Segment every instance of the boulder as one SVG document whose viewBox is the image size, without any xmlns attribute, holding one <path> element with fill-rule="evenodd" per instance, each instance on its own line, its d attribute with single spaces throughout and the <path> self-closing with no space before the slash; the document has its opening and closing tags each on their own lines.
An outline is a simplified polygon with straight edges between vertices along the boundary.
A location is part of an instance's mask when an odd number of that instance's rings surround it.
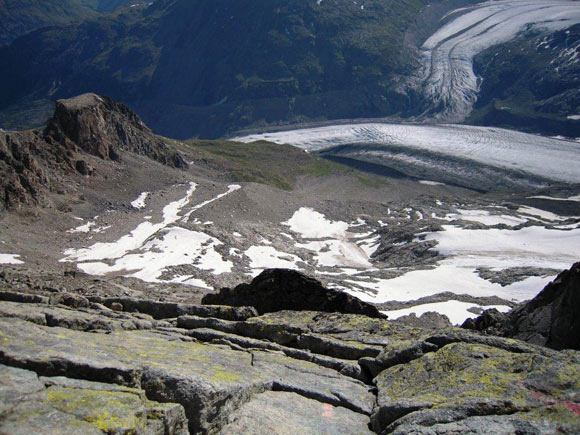
<svg viewBox="0 0 580 435">
<path fill-rule="evenodd" d="M 63 378 L 64 377 L 43 378 L 31 371 L 0 365 L 0 433 L 8 435 L 33 433 L 52 434 L 78 434 L 127 433 L 147 435 L 187 435 L 187 421 L 183 407 L 174 403 L 160 403 L 148 400 L 142 390 L 114 385 Z"/>
<path fill-rule="evenodd" d="M 202 304 L 216 304 L 236 306 L 253 306 L 261 314 L 285 310 L 294 310 L 298 311 L 307 310 L 361 314 L 375 318 L 387 318 L 376 307 L 346 293 L 326 288 L 317 280 L 295 270 L 283 269 L 266 269 L 249 284 L 241 284 L 232 289 L 227 288 L 221 289 L 219 293 L 206 295 L 202 300 Z"/>
<path fill-rule="evenodd" d="M 378 390 L 377 404 L 371 419 L 376 433 L 424 433 L 434 434 L 470 432 L 476 433 L 577 433 L 580 429 L 580 407 L 577 402 L 577 392 L 580 387 L 578 354 L 555 354 L 549 357 L 531 353 L 515 353 L 490 346 L 459 342 L 447 345 L 435 352 L 428 353 L 405 364 L 398 364 L 380 373 L 375 380 Z"/>
</svg>

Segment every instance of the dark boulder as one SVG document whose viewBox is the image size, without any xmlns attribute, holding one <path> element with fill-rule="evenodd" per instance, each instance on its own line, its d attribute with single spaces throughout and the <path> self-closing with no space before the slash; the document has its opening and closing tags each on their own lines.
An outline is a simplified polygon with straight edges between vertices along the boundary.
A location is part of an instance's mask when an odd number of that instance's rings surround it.
<svg viewBox="0 0 580 435">
<path fill-rule="evenodd" d="M 555 349 L 573 349 L 580 350 L 580 261 L 569 269 L 560 273 L 555 280 L 550 283 L 533 299 L 527 303 L 515 308 L 506 317 L 490 310 L 485 312 L 478 318 L 464 324 L 464 328 L 473 329 L 485 332 L 519 339 L 524 341 L 549 347 Z"/>
<path fill-rule="evenodd" d="M 249 284 L 241 284 L 232 289 L 227 288 L 221 289 L 219 293 L 206 295 L 202 300 L 202 304 L 211 304 L 239 306 L 253 306 L 261 314 L 286 310 L 294 310 L 298 311 L 307 310 L 361 314 L 376 318 L 386 318 L 377 308 L 343 292 L 325 288 L 319 281 L 294 270 L 282 269 L 267 269 L 258 276 Z"/>
<path fill-rule="evenodd" d="M 508 317 L 506 314 L 499 312 L 497 309 L 493 308 L 492 309 L 486 310 L 479 316 L 476 318 L 470 318 L 466 319 L 462 326 L 462 328 L 480 331 L 485 331 L 489 333 L 495 332 L 496 333 L 500 330 L 502 326 L 506 321 Z"/>
</svg>

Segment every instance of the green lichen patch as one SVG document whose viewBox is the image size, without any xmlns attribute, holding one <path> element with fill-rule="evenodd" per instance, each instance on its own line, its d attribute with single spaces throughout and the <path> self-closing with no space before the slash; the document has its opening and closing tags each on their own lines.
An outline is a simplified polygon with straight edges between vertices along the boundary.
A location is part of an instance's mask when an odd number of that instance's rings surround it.
<svg viewBox="0 0 580 435">
<path fill-rule="evenodd" d="M 573 419 L 579 396 L 578 381 L 578 364 L 565 358 L 552 358 L 530 353 L 515 353 L 488 346 L 463 343 L 456 343 L 445 346 L 437 352 L 428 353 L 406 364 L 399 364 L 381 372 L 375 381 L 379 390 L 378 397 L 379 406 L 374 418 L 375 425 L 381 429 L 410 413 L 414 414 L 413 421 L 425 421 L 431 424 L 446 413 L 458 419 L 476 415 L 501 415 L 523 413 L 532 419 Z"/>
<path fill-rule="evenodd" d="M 59 410 L 73 415 L 85 421 L 94 425 L 100 430 L 106 433 L 136 433 L 144 430 L 147 424 L 146 405 L 142 400 L 139 394 L 120 392 L 103 391 L 56 387 L 48 388 L 47 395 L 47 400 L 50 405 Z"/>
</svg>

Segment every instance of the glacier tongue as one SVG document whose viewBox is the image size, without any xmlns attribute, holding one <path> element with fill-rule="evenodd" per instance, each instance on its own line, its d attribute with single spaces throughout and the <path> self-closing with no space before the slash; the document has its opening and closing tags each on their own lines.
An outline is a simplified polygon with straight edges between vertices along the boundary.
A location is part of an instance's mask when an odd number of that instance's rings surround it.
<svg viewBox="0 0 580 435">
<path fill-rule="evenodd" d="M 371 123 L 336 125 L 258 134 L 234 138 L 234 140 L 244 142 L 263 140 L 279 143 L 287 143 L 311 151 L 318 151 L 342 145 L 359 144 L 377 144 L 385 147 L 383 153 L 391 145 L 406 149 L 410 155 L 423 151 L 435 152 L 448 158 L 459 158 L 506 170 L 516 170 L 559 182 L 572 183 L 580 183 L 580 172 L 578 168 L 580 164 L 580 146 L 577 142 L 561 140 L 497 128 L 462 125 L 427 125 Z"/>
<path fill-rule="evenodd" d="M 515 38 L 524 31 L 555 31 L 564 29 L 580 22 L 580 5 L 576 0 L 506 0 L 502 1 L 490 1 L 452 12 L 446 16 L 460 15 L 445 24 L 430 37 L 422 46 L 423 68 L 420 74 L 419 84 L 430 108 L 423 114 L 438 121 L 453 122 L 461 122 L 468 116 L 476 100 L 479 89 L 477 78 L 473 70 L 473 58 L 479 53 L 493 46 L 507 42 Z"/>
</svg>

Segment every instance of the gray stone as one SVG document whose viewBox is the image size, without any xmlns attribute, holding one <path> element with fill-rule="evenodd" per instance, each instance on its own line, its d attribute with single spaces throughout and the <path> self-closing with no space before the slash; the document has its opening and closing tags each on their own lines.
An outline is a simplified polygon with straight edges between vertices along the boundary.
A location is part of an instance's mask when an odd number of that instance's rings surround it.
<svg viewBox="0 0 580 435">
<path fill-rule="evenodd" d="M 229 416 L 230 423 L 225 426 L 220 433 L 224 435 L 236 435 L 240 434 L 255 435 L 269 434 L 286 435 L 311 435 L 372 434 L 368 427 L 370 421 L 367 416 L 342 408 L 303 397 L 294 393 L 270 392 L 254 395 L 251 400 L 243 405 Z"/>
</svg>

